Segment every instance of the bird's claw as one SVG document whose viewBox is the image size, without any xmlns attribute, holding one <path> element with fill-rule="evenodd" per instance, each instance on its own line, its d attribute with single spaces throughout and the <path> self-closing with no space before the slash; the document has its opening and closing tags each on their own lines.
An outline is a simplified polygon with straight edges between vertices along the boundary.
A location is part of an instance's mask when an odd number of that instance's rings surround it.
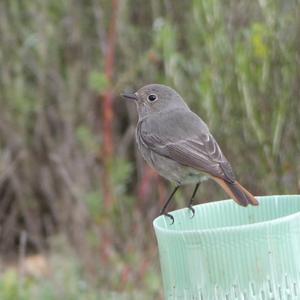
<svg viewBox="0 0 300 300">
<path fill-rule="evenodd" d="M 164 217 L 165 216 L 171 219 L 171 224 L 170 225 L 174 224 L 174 218 L 171 214 L 167 213 L 164 213 Z"/>
<path fill-rule="evenodd" d="M 189 205 L 188 208 L 191 212 L 192 213 L 191 218 L 192 219 L 195 215 L 195 210 L 192 205 Z"/>
</svg>

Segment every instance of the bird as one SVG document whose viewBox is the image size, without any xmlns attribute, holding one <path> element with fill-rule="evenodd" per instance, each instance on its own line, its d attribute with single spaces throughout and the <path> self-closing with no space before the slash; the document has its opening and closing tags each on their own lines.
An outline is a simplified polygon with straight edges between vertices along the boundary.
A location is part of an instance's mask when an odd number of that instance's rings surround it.
<svg viewBox="0 0 300 300">
<path fill-rule="evenodd" d="M 132 101 L 136 104 L 138 115 L 138 120 L 136 128 L 136 141 L 140 152 L 146 162 L 162 176 L 175 184 L 175 188 L 170 195 L 161 209 L 160 214 L 169 217 L 174 224 L 174 217 L 169 213 L 167 213 L 167 208 L 171 200 L 180 186 L 188 184 L 196 184 L 188 205 L 194 217 L 195 211 L 193 207 L 193 202 L 200 184 L 204 175 L 208 176 L 221 186 L 226 193 L 238 204 L 245 207 L 249 204 L 255 206 L 259 204 L 256 198 L 245 188 L 239 183 L 231 165 L 221 150 L 217 142 L 211 133 L 205 122 L 196 114 L 191 110 L 183 99 L 175 90 L 168 86 L 160 84 L 147 84 L 133 93 L 124 93 L 120 95 L 124 98 Z"/>
</svg>

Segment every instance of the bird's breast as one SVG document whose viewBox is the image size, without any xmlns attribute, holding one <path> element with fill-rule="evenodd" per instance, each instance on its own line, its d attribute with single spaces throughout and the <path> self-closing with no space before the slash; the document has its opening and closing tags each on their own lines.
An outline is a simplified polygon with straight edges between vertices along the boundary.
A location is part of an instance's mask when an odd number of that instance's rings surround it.
<svg viewBox="0 0 300 300">
<path fill-rule="evenodd" d="M 150 149 L 144 143 L 137 131 L 136 136 L 136 141 L 140 152 L 142 156 L 149 165 L 153 168 L 162 176 L 170 181 L 174 182 L 177 184 L 186 184 L 199 182 L 201 179 L 203 174 L 197 170 L 180 164 L 174 160 L 170 159 L 155 152 Z"/>
</svg>

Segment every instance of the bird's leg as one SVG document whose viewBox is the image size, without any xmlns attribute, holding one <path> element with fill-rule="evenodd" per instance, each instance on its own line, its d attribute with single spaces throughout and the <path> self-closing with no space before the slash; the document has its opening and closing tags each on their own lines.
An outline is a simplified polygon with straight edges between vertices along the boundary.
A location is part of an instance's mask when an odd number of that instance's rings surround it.
<svg viewBox="0 0 300 300">
<path fill-rule="evenodd" d="M 188 206 L 188 207 L 191 211 L 192 212 L 192 216 L 193 218 L 195 214 L 195 210 L 192 205 L 193 205 L 193 201 L 195 197 L 196 194 L 201 182 L 198 182 L 195 187 L 191 198 L 190 199 Z"/>
<path fill-rule="evenodd" d="M 174 195 L 180 186 L 181 185 L 177 185 L 174 189 L 173 191 L 165 203 L 162 209 L 161 210 L 160 215 L 164 215 L 168 217 L 172 220 L 172 222 L 171 224 L 175 223 L 174 222 L 174 217 L 170 214 L 165 212 L 167 208 L 167 207 L 169 204 Z"/>
</svg>

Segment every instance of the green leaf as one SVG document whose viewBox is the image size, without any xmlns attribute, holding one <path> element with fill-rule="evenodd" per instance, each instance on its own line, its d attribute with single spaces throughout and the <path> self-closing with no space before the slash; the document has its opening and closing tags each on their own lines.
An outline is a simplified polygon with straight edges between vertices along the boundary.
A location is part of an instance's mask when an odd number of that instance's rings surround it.
<svg viewBox="0 0 300 300">
<path fill-rule="evenodd" d="M 85 202 L 87 205 L 89 211 L 93 219 L 96 221 L 99 219 L 101 210 L 102 208 L 102 196 L 100 192 L 101 191 L 95 190 L 97 191 L 92 191 L 86 194 L 86 195 L 84 198 Z"/>
<path fill-rule="evenodd" d="M 82 144 L 85 149 L 96 152 L 98 148 L 98 144 L 96 140 L 96 138 L 92 133 L 90 129 L 86 126 L 80 126 L 76 128 L 76 137 L 79 143 Z"/>
<path fill-rule="evenodd" d="M 90 73 L 89 80 L 89 84 L 90 88 L 98 91 L 102 91 L 107 88 L 109 84 L 105 74 L 102 72 L 97 71 L 93 71 Z"/>
</svg>

